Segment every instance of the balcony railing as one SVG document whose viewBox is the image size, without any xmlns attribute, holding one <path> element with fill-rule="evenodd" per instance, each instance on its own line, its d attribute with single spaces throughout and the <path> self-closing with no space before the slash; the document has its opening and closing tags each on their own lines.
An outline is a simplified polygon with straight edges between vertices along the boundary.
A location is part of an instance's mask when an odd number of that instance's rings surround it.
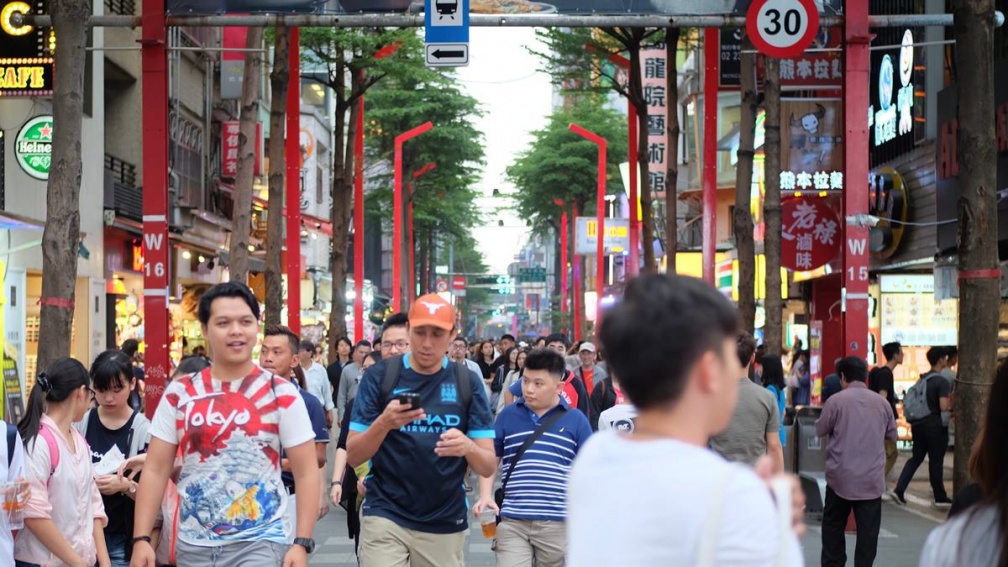
<svg viewBox="0 0 1008 567">
<path fill-rule="evenodd" d="M 136 166 L 130 163 L 115 157 L 109 154 L 105 154 L 105 169 L 111 172 L 115 181 L 124 185 L 131 187 L 136 187 Z"/>
<path fill-rule="evenodd" d="M 104 5 L 106 14 L 117 15 L 135 15 L 135 0 L 105 0 Z"/>
</svg>

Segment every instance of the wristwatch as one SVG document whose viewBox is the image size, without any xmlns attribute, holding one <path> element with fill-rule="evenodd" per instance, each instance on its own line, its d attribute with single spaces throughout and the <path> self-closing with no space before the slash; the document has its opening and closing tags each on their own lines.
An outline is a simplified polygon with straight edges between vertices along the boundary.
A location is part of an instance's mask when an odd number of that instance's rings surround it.
<svg viewBox="0 0 1008 567">
<path fill-rule="evenodd" d="M 296 538 L 293 540 L 293 544 L 302 546 L 306 550 L 308 554 L 312 554 L 314 552 L 316 545 L 314 539 L 308 538 Z"/>
</svg>

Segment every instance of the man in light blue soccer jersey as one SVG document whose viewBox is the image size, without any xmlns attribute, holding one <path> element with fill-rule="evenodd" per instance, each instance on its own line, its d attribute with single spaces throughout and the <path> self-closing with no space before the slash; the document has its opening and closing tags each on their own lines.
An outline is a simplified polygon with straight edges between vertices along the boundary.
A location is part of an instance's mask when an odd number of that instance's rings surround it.
<svg viewBox="0 0 1008 567">
<path fill-rule="evenodd" d="M 347 445 L 348 463 L 354 467 L 371 460 L 371 473 L 365 478 L 366 497 L 362 507 L 360 561 L 361 567 L 463 567 L 463 546 L 468 528 L 466 496 L 462 480 L 468 467 L 483 477 L 494 475 L 497 463 L 493 445 L 494 424 L 481 377 L 460 363 L 451 363 L 445 354 L 455 334 L 455 311 L 449 303 L 433 293 L 416 299 L 409 312 L 408 338 L 410 349 L 406 355 L 392 357 L 371 367 L 362 378 L 353 408 Z"/>
</svg>

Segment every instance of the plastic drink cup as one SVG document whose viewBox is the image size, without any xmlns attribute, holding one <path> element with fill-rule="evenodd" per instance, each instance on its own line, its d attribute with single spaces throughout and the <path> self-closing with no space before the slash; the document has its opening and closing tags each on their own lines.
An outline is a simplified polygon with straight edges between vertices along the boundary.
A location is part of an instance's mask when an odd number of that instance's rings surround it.
<svg viewBox="0 0 1008 567">
<path fill-rule="evenodd" d="M 491 508 L 487 506 L 479 515 L 479 520 L 482 528 L 482 532 L 485 539 L 492 539 L 496 538 L 497 526 L 496 520 L 497 516 L 496 512 Z"/>
<path fill-rule="evenodd" d="M 26 504 L 26 496 L 27 480 L 20 480 L 4 483 L 0 489 L 0 494 L 2 494 L 2 507 L 8 521 L 8 527 L 12 530 L 20 530 L 24 528 L 24 511 Z"/>
</svg>

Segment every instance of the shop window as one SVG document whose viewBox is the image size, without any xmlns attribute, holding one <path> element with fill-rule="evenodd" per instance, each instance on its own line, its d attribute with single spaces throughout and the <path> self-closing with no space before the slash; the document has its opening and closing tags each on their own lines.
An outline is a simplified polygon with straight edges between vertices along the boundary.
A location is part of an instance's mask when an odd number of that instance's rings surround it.
<svg viewBox="0 0 1008 567">
<path fill-rule="evenodd" d="M 198 208 L 202 207 L 203 165 L 202 153 L 204 132 L 198 122 L 181 115 L 176 111 L 172 111 L 169 116 L 170 139 L 172 143 L 170 155 L 171 170 L 177 177 L 170 182 L 177 192 L 179 206 Z"/>
</svg>

